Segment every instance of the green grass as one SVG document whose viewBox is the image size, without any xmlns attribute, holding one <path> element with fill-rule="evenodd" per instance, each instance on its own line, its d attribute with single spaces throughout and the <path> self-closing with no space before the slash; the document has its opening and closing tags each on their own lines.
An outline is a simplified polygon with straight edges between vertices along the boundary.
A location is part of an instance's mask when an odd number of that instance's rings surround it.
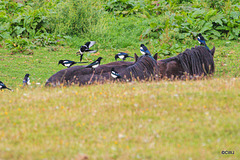
<svg viewBox="0 0 240 160">
<path fill-rule="evenodd" d="M 1 98 L 0 103 L 0 159 L 80 159 L 79 155 L 85 154 L 91 159 L 200 159 L 240 159 L 238 151 L 240 142 L 239 138 L 240 104 L 240 65 L 239 42 L 216 41 L 209 43 L 210 48 L 216 46 L 215 60 L 216 70 L 214 77 L 199 81 L 171 81 L 120 83 L 108 83 L 101 85 L 61 87 L 57 88 L 44 88 L 44 82 L 52 75 L 65 67 L 56 65 L 60 59 L 80 60 L 75 54 L 78 48 L 62 47 L 51 47 L 35 49 L 33 55 L 25 55 L 21 54 L 9 55 L 10 51 L 4 48 L 0 48 L 0 80 L 15 91 L 0 91 Z M 119 50 L 98 48 L 98 54 L 84 55 L 84 61 L 97 59 L 100 55 L 104 58 L 103 63 L 114 62 L 114 55 L 121 50 L 131 54 L 135 52 L 139 54 L 139 46 Z M 26 73 L 30 73 L 32 85 L 26 88 L 22 88 L 22 79 Z M 222 150 L 236 151 L 234 155 L 221 155 Z M 149 44 L 149 49 L 153 51 L 156 46 Z M 35 83 L 41 83 L 40 87 Z"/>
<path fill-rule="evenodd" d="M 11 51 L 4 48 L 0 48 L 0 58 L 1 62 L 0 69 L 0 73 L 1 81 L 5 82 L 7 86 L 15 88 L 22 84 L 22 80 L 25 74 L 27 73 L 31 74 L 31 81 L 37 83 L 45 84 L 46 80 L 52 75 L 58 71 L 65 68 L 61 65 L 57 65 L 60 59 L 67 59 L 77 61 L 79 61 L 79 57 L 75 54 L 79 48 L 70 47 L 64 46 L 54 46 L 50 47 L 40 48 L 33 51 L 33 55 L 28 55 L 20 54 L 10 55 Z M 240 43 L 235 41 L 216 41 L 214 42 L 209 42 L 209 46 L 211 49 L 214 45 L 216 47 L 216 51 L 214 60 L 216 64 L 216 70 L 215 77 L 240 77 L 240 55 L 238 51 L 240 50 Z M 94 54 L 88 54 L 84 55 L 84 61 L 88 61 L 95 60 L 100 56 L 104 58 L 102 61 L 103 64 L 115 61 L 113 56 L 117 53 L 121 51 L 126 52 L 133 56 L 135 52 L 140 56 L 139 45 L 131 46 L 130 47 L 116 50 L 117 49 L 102 48 L 100 43 L 93 47 L 99 51 Z M 157 46 L 150 44 L 146 46 L 148 46 L 149 50 L 155 53 L 155 49 Z M 197 41 L 195 44 L 188 44 L 182 51 L 195 45 L 197 45 Z M 160 54 L 161 59 L 167 58 Z M 133 59 L 129 59 L 127 60 L 133 61 Z M 183 44 L 184 46 L 187 44 Z"/>
</svg>

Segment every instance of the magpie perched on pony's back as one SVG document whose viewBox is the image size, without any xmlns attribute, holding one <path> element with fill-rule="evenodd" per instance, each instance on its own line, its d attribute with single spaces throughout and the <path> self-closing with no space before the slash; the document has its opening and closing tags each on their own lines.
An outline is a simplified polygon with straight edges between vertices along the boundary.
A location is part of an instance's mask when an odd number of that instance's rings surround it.
<svg viewBox="0 0 240 160">
<path fill-rule="evenodd" d="M 155 62 L 155 60 L 152 56 L 150 52 L 147 47 L 143 44 L 141 44 L 140 47 L 140 52 L 144 55 L 148 56 L 154 60 Z"/>
<path fill-rule="evenodd" d="M 77 62 L 69 60 L 59 60 L 58 66 L 60 64 L 61 64 L 66 67 L 68 68 L 75 64 L 80 63 L 88 63 L 86 62 Z"/>
<path fill-rule="evenodd" d="M 0 89 L 2 90 L 3 89 L 7 89 L 13 91 L 13 90 L 9 88 L 1 81 L 0 82 Z"/>
<path fill-rule="evenodd" d="M 200 45 L 204 45 L 208 50 L 209 52 L 210 50 L 208 46 L 207 46 L 205 38 L 203 37 L 201 33 L 199 33 L 197 39 L 200 44 Z"/>
<path fill-rule="evenodd" d="M 98 59 L 85 67 L 86 68 L 92 68 L 94 70 L 99 66 L 101 61 L 101 60 L 104 58 L 100 57 Z"/>
<path fill-rule="evenodd" d="M 79 50 L 79 51 L 75 54 L 80 55 L 80 63 L 82 60 L 84 51 L 85 52 L 94 53 L 97 51 L 95 50 L 90 50 L 89 48 L 93 46 L 96 42 L 94 41 L 90 41 L 86 43 L 84 44 L 86 45 L 81 46 Z"/>
<path fill-rule="evenodd" d="M 118 58 L 124 61 L 127 57 L 134 58 L 130 56 L 126 53 L 124 52 L 119 52 L 119 53 L 115 55 L 115 60 L 117 61 Z"/>
<path fill-rule="evenodd" d="M 117 73 L 113 67 L 111 70 L 111 76 L 115 79 L 121 78 L 121 75 L 118 74 L 118 71 Z"/>
<path fill-rule="evenodd" d="M 29 79 L 30 74 L 26 74 L 23 80 L 23 86 L 28 85 L 30 85 L 30 77 Z"/>
<path fill-rule="evenodd" d="M 147 47 L 143 44 L 141 44 L 140 47 L 140 52 L 144 55 L 151 55 L 151 54 Z"/>
</svg>

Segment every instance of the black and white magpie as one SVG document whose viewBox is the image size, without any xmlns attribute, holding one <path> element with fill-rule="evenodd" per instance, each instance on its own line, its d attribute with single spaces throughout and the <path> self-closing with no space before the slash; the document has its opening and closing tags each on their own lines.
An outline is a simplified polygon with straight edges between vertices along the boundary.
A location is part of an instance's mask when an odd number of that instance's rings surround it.
<svg viewBox="0 0 240 160">
<path fill-rule="evenodd" d="M 69 68 L 70 67 L 75 64 L 80 63 L 88 63 L 86 62 L 78 62 L 67 60 L 60 60 L 58 64 L 58 65 L 61 64 L 64 66 Z"/>
<path fill-rule="evenodd" d="M 201 33 L 199 33 L 197 39 L 201 46 L 202 45 L 203 45 L 210 51 L 209 47 L 206 45 L 205 38 L 203 37 Z"/>
<path fill-rule="evenodd" d="M 123 52 L 119 52 L 119 53 L 115 55 L 115 59 L 117 62 L 117 58 L 118 58 L 124 61 L 127 57 L 133 58 L 135 58 L 128 55 L 128 54 Z"/>
<path fill-rule="evenodd" d="M 97 51 L 95 50 L 90 50 L 89 48 L 93 46 L 96 42 L 94 41 L 90 41 L 86 43 L 84 44 L 86 45 L 81 46 L 79 50 L 79 51 L 75 54 L 80 55 L 80 63 L 82 61 L 83 53 L 85 52 L 94 53 Z"/>
<path fill-rule="evenodd" d="M 104 58 L 100 57 L 98 59 L 85 67 L 86 68 L 92 68 L 94 71 L 96 67 L 97 68 L 100 64 L 101 60 L 102 59 Z"/>
<path fill-rule="evenodd" d="M 7 87 L 6 86 L 1 80 L 0 82 L 0 89 L 2 90 L 3 89 L 7 89 L 13 91 L 13 90 Z"/>
<path fill-rule="evenodd" d="M 115 79 L 121 78 L 122 77 L 118 74 L 119 73 L 115 71 L 113 67 L 111 70 L 111 76 Z"/>
<path fill-rule="evenodd" d="M 152 56 L 150 52 L 147 47 L 143 44 L 141 44 L 140 47 L 140 52 L 144 55 L 151 57 L 154 61 L 156 61 Z"/>
<path fill-rule="evenodd" d="M 23 80 L 23 86 L 28 85 L 30 85 L 30 77 L 29 79 L 30 74 L 26 74 Z"/>
<path fill-rule="evenodd" d="M 150 52 L 144 44 L 141 44 L 140 47 L 140 52 L 144 55 L 151 55 L 151 53 Z"/>
</svg>

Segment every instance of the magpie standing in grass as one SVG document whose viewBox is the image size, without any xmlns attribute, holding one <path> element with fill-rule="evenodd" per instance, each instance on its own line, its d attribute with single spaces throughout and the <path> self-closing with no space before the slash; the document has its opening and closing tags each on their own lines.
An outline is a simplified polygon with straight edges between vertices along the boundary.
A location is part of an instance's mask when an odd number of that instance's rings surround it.
<svg viewBox="0 0 240 160">
<path fill-rule="evenodd" d="M 128 54 L 123 52 L 119 52 L 119 53 L 115 55 L 115 59 L 117 62 L 117 58 L 121 59 L 123 61 L 128 57 L 133 58 L 135 58 L 128 55 Z"/>
<path fill-rule="evenodd" d="M 83 53 L 85 52 L 94 53 L 97 51 L 95 50 L 90 50 L 89 48 L 93 46 L 96 42 L 94 41 L 90 41 L 86 43 L 84 44 L 86 45 L 81 46 L 79 50 L 79 51 L 75 54 L 80 55 L 80 63 L 82 61 Z"/>
<path fill-rule="evenodd" d="M 100 57 L 98 59 L 85 67 L 86 68 L 92 68 L 94 71 L 96 67 L 97 68 L 100 64 L 101 60 L 102 59 L 104 58 Z"/>
<path fill-rule="evenodd" d="M 58 64 L 58 65 L 61 64 L 66 67 L 69 68 L 73 65 L 79 63 L 88 63 L 86 62 L 78 62 L 67 60 L 60 60 Z"/>
<path fill-rule="evenodd" d="M 121 78 L 122 77 L 118 74 L 119 73 L 115 71 L 113 67 L 111 70 L 111 76 L 115 79 Z"/>
<path fill-rule="evenodd" d="M 30 85 L 30 77 L 29 79 L 30 74 L 26 74 L 23 80 L 23 86 L 28 85 Z"/>
<path fill-rule="evenodd" d="M 210 52 L 210 50 L 206 44 L 205 39 L 202 35 L 203 34 L 199 33 L 197 39 L 199 41 L 200 45 L 204 45 Z"/>
<path fill-rule="evenodd" d="M 0 82 L 0 89 L 2 90 L 3 89 L 7 89 L 13 91 L 13 90 L 7 87 L 6 86 L 1 80 Z"/>
<path fill-rule="evenodd" d="M 144 44 L 141 44 L 140 47 L 140 52 L 144 55 L 150 55 L 151 57 L 151 53 L 150 52 Z"/>
</svg>

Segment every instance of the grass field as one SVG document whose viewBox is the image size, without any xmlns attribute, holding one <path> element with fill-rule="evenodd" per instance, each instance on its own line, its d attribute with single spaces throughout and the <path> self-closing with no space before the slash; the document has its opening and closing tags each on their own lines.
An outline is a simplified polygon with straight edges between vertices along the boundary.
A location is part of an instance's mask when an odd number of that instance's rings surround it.
<svg viewBox="0 0 240 160">
<path fill-rule="evenodd" d="M 0 105 L 0 159 L 83 159 L 81 155 L 85 155 L 90 159 L 195 159 L 240 159 L 239 149 L 240 141 L 240 132 L 239 128 L 240 116 L 240 65 L 239 42 L 219 41 L 209 44 L 210 48 L 216 46 L 215 60 L 216 72 L 214 77 L 199 81 L 170 81 L 119 83 L 108 83 L 101 85 L 61 87 L 57 88 L 45 88 L 44 83 L 50 76 L 65 67 L 57 64 L 59 59 L 68 59 L 76 61 L 80 58 L 75 55 L 77 48 L 62 47 L 40 48 L 34 51 L 34 55 L 26 55 L 20 54 L 10 55 L 8 49 L 0 48 L 0 74 L 1 80 L 15 92 L 6 91 L 0 91 L 1 96 Z M 98 53 L 84 57 L 84 61 L 97 59 L 101 55 L 104 59 L 103 63 L 114 61 L 114 55 L 120 51 L 115 50 L 99 49 Z M 22 88 L 22 79 L 26 73 L 30 73 L 32 85 L 27 88 Z M 140 55 L 138 45 L 135 50 L 125 49 L 121 50 L 132 54 L 136 52 Z M 235 154 L 223 155 L 221 151 L 235 151 Z M 149 50 L 153 50 L 154 46 L 149 46 Z"/>
</svg>

